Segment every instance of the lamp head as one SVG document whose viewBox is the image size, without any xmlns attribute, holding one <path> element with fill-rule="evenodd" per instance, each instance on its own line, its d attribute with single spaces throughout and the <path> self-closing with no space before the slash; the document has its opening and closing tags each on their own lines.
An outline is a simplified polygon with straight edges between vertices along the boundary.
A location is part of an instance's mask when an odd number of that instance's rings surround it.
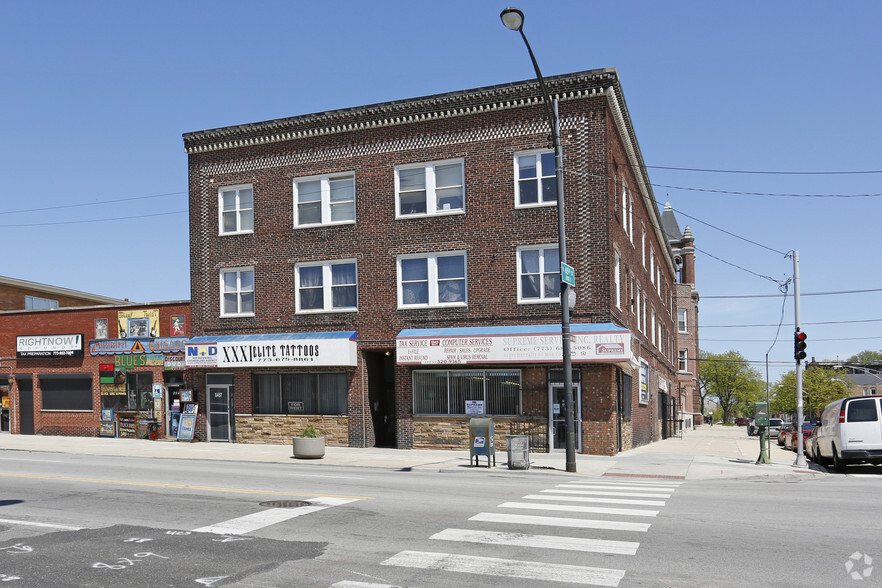
<svg viewBox="0 0 882 588">
<path fill-rule="evenodd" d="M 515 7 L 510 7 L 503 10 L 500 15 L 502 22 L 508 29 L 518 31 L 522 29 L 524 21 L 524 16 L 522 11 Z"/>
</svg>

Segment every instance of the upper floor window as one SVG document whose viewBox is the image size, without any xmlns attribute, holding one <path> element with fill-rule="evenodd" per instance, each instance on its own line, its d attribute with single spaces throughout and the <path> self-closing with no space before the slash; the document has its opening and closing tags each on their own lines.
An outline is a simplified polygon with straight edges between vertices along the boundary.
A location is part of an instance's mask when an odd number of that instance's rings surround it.
<svg viewBox="0 0 882 588">
<path fill-rule="evenodd" d="M 688 353 L 686 349 L 680 349 L 678 353 L 678 371 L 683 372 L 688 372 Z"/>
<path fill-rule="evenodd" d="M 25 298 L 25 309 L 29 310 L 58 308 L 59 304 L 58 300 L 26 295 Z"/>
<path fill-rule="evenodd" d="M 466 304 L 466 256 L 464 252 L 437 253 L 400 256 L 398 260 L 398 299 L 400 307 L 441 306 L 462 306 Z"/>
<path fill-rule="evenodd" d="M 559 300 L 561 280 L 560 271 L 560 260 L 557 246 L 547 245 L 540 246 L 519 247 L 517 251 L 518 273 L 518 302 L 554 302 Z"/>
<path fill-rule="evenodd" d="M 516 206 L 531 206 L 557 203 L 557 184 L 554 152 L 549 150 L 544 150 L 516 154 L 515 158 L 516 168 Z"/>
<path fill-rule="evenodd" d="M 355 259 L 305 264 L 299 264 L 295 266 L 296 281 L 297 286 L 296 295 L 296 307 L 298 312 L 321 312 L 357 310 L 357 276 Z"/>
<path fill-rule="evenodd" d="M 295 179 L 293 183 L 293 188 L 295 227 L 344 223 L 350 223 L 355 221 L 355 177 L 353 173 L 326 175 Z"/>
<path fill-rule="evenodd" d="M 219 188 L 220 234 L 252 233 L 254 228 L 253 187 L 249 184 Z"/>
<path fill-rule="evenodd" d="M 464 163 L 460 160 L 454 160 L 413 165 L 400 166 L 395 169 L 395 180 L 397 216 L 432 215 L 464 211 Z"/>
<path fill-rule="evenodd" d="M 221 286 L 221 316 L 253 316 L 255 312 L 254 289 L 254 269 L 250 268 L 238 268 L 221 270 L 220 276 Z"/>
<path fill-rule="evenodd" d="M 617 252 L 614 257 L 614 273 L 615 303 L 617 308 L 621 308 L 621 260 L 620 256 Z"/>
<path fill-rule="evenodd" d="M 687 309 L 678 309 L 678 331 L 682 333 L 687 333 Z"/>
</svg>

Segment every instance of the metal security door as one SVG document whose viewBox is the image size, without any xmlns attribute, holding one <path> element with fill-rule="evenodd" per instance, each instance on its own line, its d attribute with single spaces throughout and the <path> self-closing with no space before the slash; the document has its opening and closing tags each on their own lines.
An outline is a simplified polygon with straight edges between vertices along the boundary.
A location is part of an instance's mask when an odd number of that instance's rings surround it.
<svg viewBox="0 0 882 588">
<path fill-rule="evenodd" d="M 210 385 L 207 392 L 209 405 L 208 410 L 208 435 L 209 441 L 231 441 L 231 386 L 219 385 Z"/>
<path fill-rule="evenodd" d="M 564 390 L 563 384 L 551 383 L 549 387 L 549 408 L 551 433 L 550 438 L 552 450 L 566 450 L 566 410 Z M 581 411 L 580 384 L 573 384 L 575 432 L 575 452 L 581 452 Z"/>
</svg>

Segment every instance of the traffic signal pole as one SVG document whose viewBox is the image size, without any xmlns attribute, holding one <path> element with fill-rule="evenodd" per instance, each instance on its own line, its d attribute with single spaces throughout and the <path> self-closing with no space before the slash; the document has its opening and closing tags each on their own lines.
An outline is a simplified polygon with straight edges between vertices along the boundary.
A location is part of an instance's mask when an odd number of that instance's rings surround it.
<svg viewBox="0 0 882 588">
<path fill-rule="evenodd" d="M 795 466 L 804 467 L 807 465 L 804 453 L 804 443 L 802 431 L 802 425 L 804 417 L 803 390 L 803 382 L 802 365 L 800 355 L 800 349 L 795 346 L 796 376 L 797 414 L 796 448 L 797 452 Z M 799 250 L 794 250 L 792 258 L 794 271 L 794 301 L 795 323 L 795 342 L 800 341 L 799 334 L 801 333 L 800 310 Z"/>
</svg>

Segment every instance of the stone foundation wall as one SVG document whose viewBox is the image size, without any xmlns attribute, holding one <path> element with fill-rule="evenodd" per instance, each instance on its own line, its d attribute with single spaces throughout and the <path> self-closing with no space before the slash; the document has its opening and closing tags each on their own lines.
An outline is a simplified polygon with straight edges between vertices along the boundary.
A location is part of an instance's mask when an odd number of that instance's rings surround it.
<svg viewBox="0 0 882 588">
<path fill-rule="evenodd" d="M 304 428 L 310 424 L 314 427 L 319 435 L 325 436 L 325 442 L 327 446 L 349 446 L 349 418 L 345 416 L 297 416 L 275 415 L 236 415 L 235 419 L 236 431 L 236 442 L 244 443 L 290 444 L 293 437 L 300 436 Z"/>
<path fill-rule="evenodd" d="M 471 417 L 461 416 L 438 417 L 422 416 L 414 416 L 413 421 L 413 445 L 414 449 L 449 449 L 470 450 L 469 423 Z M 507 452 L 505 435 L 515 434 L 513 421 L 519 420 L 514 417 L 493 417 L 494 427 L 494 441 L 496 452 Z"/>
</svg>

